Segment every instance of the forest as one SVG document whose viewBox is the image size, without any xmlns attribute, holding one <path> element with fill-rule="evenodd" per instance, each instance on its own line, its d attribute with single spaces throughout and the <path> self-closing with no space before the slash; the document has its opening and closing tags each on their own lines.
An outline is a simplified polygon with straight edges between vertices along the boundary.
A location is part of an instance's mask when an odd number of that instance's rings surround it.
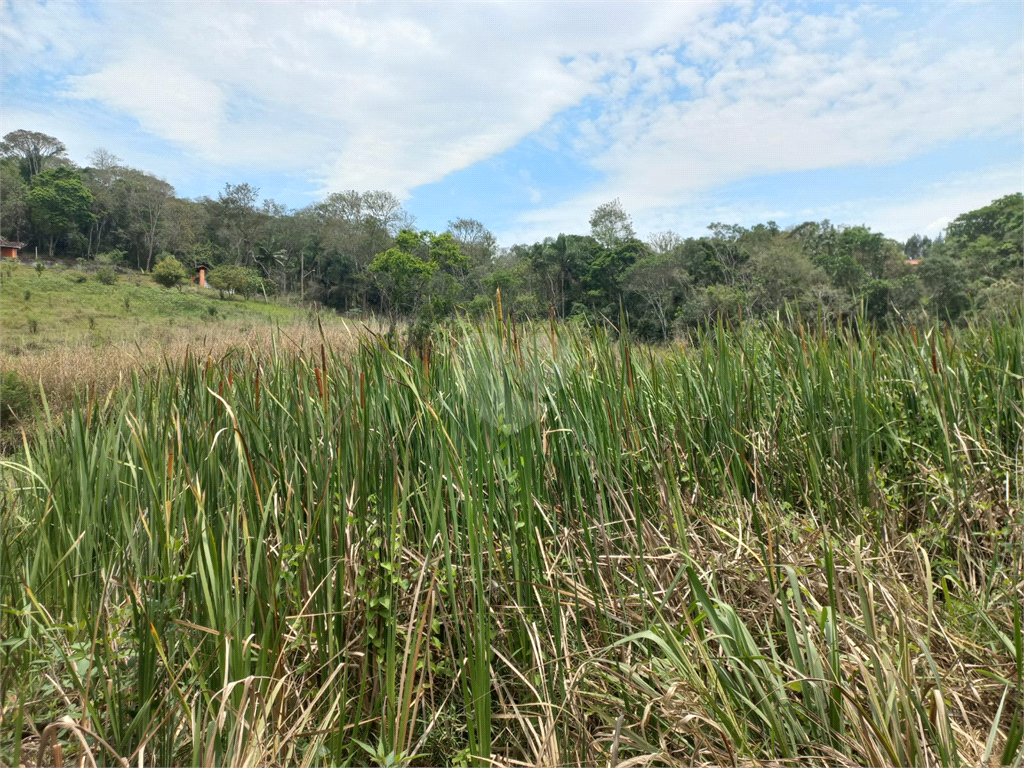
<svg viewBox="0 0 1024 768">
<path fill-rule="evenodd" d="M 149 272 L 172 257 L 190 272 L 198 262 L 213 265 L 212 283 L 248 294 L 292 294 L 344 313 L 377 315 L 423 328 L 459 313 L 477 316 L 489 311 L 499 288 L 506 308 L 517 318 L 626 319 L 633 337 L 655 343 L 721 319 L 772 318 L 784 311 L 810 318 L 863 317 L 882 328 L 930 318 L 953 324 L 975 317 L 1016 311 L 1021 302 L 1024 199 L 1018 191 L 956 218 L 936 239 L 915 235 L 900 243 L 867 226 L 811 221 L 783 229 L 771 221 L 750 227 L 712 222 L 702 237 L 683 237 L 670 230 L 638 238 L 630 216 L 617 199 L 595 208 L 588 233 L 555 233 L 539 242 L 501 246 L 485 224 L 472 218 L 452 218 L 444 232 L 421 230 L 396 196 L 383 190 L 337 192 L 299 210 L 279 204 L 248 183 L 227 183 L 215 197 L 179 198 L 170 184 L 144 171 L 128 167 L 105 149 L 93 152 L 86 167 L 75 166 L 59 138 L 18 129 L 4 136 L 0 166 L 0 234 L 43 255 Z"/>
</svg>

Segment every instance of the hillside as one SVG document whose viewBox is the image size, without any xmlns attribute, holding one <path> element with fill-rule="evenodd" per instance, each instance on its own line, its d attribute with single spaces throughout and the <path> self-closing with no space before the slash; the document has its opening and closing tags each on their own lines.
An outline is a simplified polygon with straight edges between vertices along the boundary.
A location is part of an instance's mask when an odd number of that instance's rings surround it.
<svg viewBox="0 0 1024 768">
<path fill-rule="evenodd" d="M 351 348 L 363 323 L 348 322 L 331 313 L 322 317 L 310 307 L 289 306 L 287 300 L 223 298 L 215 291 L 188 285 L 179 290 L 160 287 L 147 275 L 132 271 L 118 274 L 115 284 L 101 283 L 96 273 L 57 265 L 38 271 L 28 265 L 10 262 L 0 266 L 0 373 L 13 374 L 35 394 L 41 386 L 51 407 L 61 410 L 72 402 L 76 391 L 89 389 L 102 395 L 134 373 L 144 374 L 167 361 L 179 361 L 188 353 L 220 359 L 234 350 L 245 350 L 272 338 L 296 351 L 319 345 L 324 337 L 334 349 Z"/>
<path fill-rule="evenodd" d="M 84 271 L 59 265 L 39 271 L 25 264 L 6 263 L 0 269 L 0 328 L 2 332 L 2 352 L 17 355 L 19 351 L 50 348 L 57 344 L 85 343 L 95 346 L 127 340 L 142 341 L 166 336 L 166 330 L 186 328 L 190 333 L 203 333 L 222 322 L 245 321 L 252 323 L 290 322 L 303 314 L 301 310 L 263 299 L 244 300 L 222 300 L 216 291 L 187 285 L 180 290 L 161 288 L 147 275 L 134 271 L 118 274 L 114 285 L 101 284 L 96 271 Z"/>
</svg>

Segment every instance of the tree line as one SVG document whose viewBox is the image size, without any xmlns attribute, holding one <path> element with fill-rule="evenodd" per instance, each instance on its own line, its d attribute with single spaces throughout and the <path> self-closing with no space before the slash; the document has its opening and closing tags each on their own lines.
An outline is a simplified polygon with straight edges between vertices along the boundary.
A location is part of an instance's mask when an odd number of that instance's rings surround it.
<svg viewBox="0 0 1024 768">
<path fill-rule="evenodd" d="M 288 209 L 247 183 L 227 184 L 216 197 L 180 198 L 166 181 L 125 165 L 108 151 L 96 150 L 84 168 L 70 162 L 63 142 L 44 134 L 21 130 L 6 134 L 0 147 L 0 234 L 46 253 L 148 271 L 173 258 L 190 271 L 199 262 L 221 268 L 221 276 L 234 275 L 242 292 L 291 293 L 344 312 L 374 313 L 427 325 L 460 312 L 474 314 L 490 310 L 496 289 L 501 291 L 504 308 L 522 318 L 553 316 L 562 319 L 628 318 L 631 332 L 647 340 L 665 340 L 687 328 L 718 319 L 767 316 L 797 309 L 804 317 L 860 315 L 883 327 L 928 315 L 956 323 L 975 313 L 1017 312 L 1022 298 L 1024 196 L 1016 192 L 958 217 L 935 239 L 916 235 L 901 243 L 863 226 L 835 225 L 826 220 L 781 229 L 773 221 L 751 227 L 713 223 L 705 236 L 684 238 L 669 230 L 640 240 L 627 213 L 616 199 L 593 210 L 588 234 L 559 234 L 534 243 L 501 248 L 485 224 L 470 218 L 453 219 L 443 233 L 420 230 L 395 196 L 385 191 L 340 191 L 301 209 Z"/>
</svg>

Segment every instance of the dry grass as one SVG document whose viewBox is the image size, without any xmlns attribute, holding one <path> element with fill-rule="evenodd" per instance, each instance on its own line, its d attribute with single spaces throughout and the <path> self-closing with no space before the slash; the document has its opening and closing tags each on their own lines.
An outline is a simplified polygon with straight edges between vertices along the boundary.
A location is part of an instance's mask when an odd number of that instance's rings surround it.
<svg viewBox="0 0 1024 768">
<path fill-rule="evenodd" d="M 137 374 L 144 377 L 158 368 L 181 363 L 187 355 L 219 360 L 234 352 L 276 348 L 284 354 L 302 356 L 319 350 L 321 342 L 344 357 L 357 350 L 360 336 L 383 333 L 382 325 L 374 319 L 363 321 L 346 320 L 333 315 L 312 315 L 280 324 L 261 323 L 250 320 L 228 320 L 212 323 L 179 324 L 171 327 L 144 327 L 136 331 L 127 330 L 118 340 L 98 342 L 88 337 L 75 342 L 52 344 L 44 348 L 22 347 L 0 353 L 0 369 L 15 372 L 24 380 L 42 389 L 51 408 L 60 411 L 72 404 L 76 393 L 90 392 L 102 397 Z"/>
</svg>

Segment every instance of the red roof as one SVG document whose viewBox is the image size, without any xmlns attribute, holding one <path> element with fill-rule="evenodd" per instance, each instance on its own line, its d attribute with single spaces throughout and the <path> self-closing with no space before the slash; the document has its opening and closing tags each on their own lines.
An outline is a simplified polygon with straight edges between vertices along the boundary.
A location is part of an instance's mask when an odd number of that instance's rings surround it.
<svg viewBox="0 0 1024 768">
<path fill-rule="evenodd" d="M 0 247 L 18 249 L 22 248 L 26 244 L 19 242 L 9 241 L 1 237 L 0 238 Z"/>
</svg>

